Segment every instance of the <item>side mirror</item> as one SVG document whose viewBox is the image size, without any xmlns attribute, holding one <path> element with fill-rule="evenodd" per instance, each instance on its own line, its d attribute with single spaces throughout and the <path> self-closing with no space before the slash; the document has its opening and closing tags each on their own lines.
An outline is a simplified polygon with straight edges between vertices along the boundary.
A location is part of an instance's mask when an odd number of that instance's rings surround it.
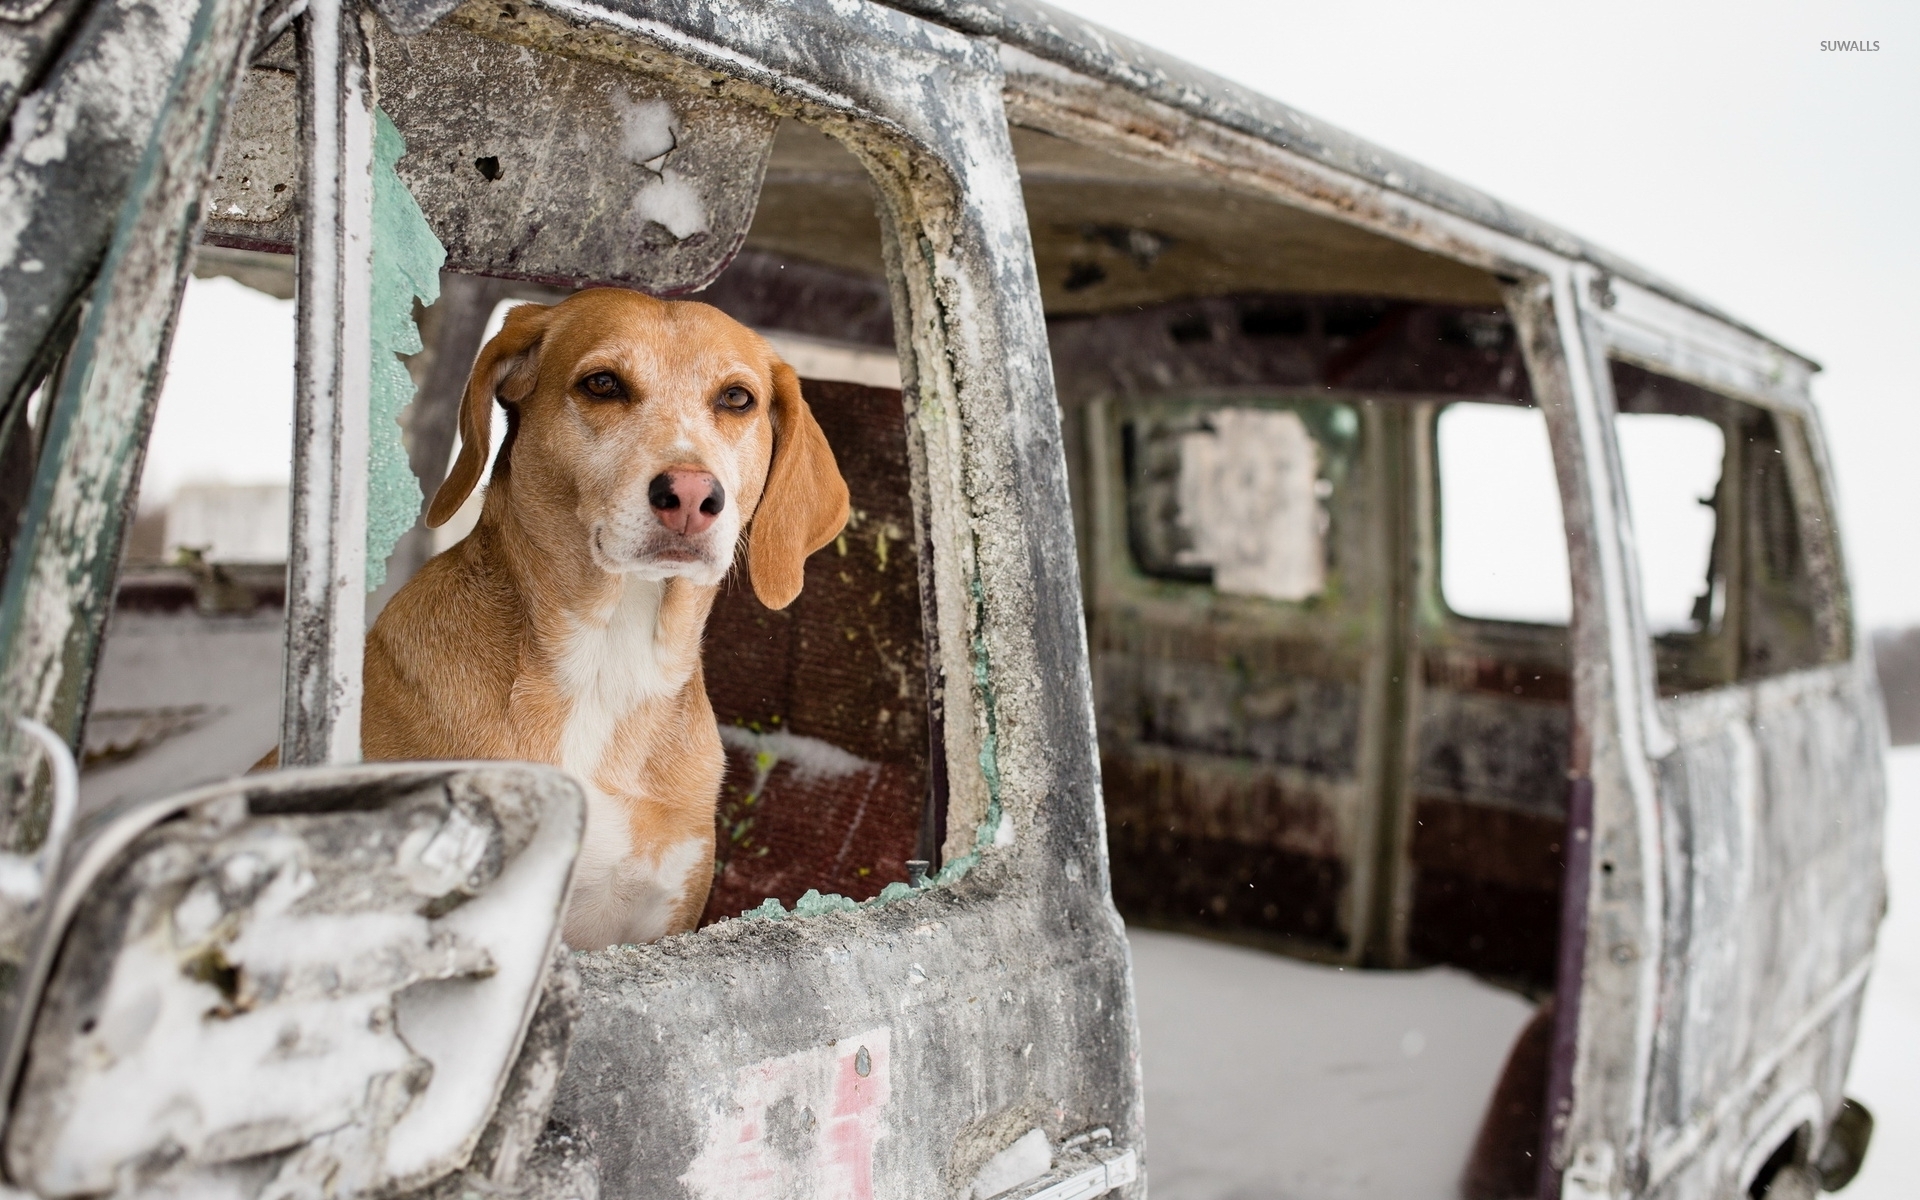
<svg viewBox="0 0 1920 1200">
<path fill-rule="evenodd" d="M 81 844 L 18 980 L 20 1018 L 6 1031 L 4 1161 L 11 1182 L 43 1196 L 138 1192 L 271 1196 L 387 1193 L 427 1183 L 468 1164 L 501 1097 L 546 985 L 585 819 L 579 786 L 559 771 L 508 762 L 315 768 L 247 777 L 154 803 L 110 822 Z"/>
</svg>

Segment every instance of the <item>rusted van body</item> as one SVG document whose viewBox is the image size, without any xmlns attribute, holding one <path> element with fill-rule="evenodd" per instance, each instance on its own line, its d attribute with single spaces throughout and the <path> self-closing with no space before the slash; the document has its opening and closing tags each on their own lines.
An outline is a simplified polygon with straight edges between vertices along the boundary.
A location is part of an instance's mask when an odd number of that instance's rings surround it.
<svg viewBox="0 0 1920 1200">
<path fill-rule="evenodd" d="M 352 1184 L 370 1191 L 472 1185 L 534 1196 L 1145 1196 L 1152 1165 L 1123 918 L 1354 968 L 1453 965 L 1550 1004 L 1501 1080 L 1522 1116 L 1490 1124 L 1476 1168 L 1503 1195 L 1732 1198 L 1789 1178 L 1839 1181 L 1859 1155 L 1836 1120 L 1881 908 L 1882 719 L 1867 645 L 1855 635 L 1808 361 L 1636 267 L 1412 163 L 1040 4 L 422 1 L 93 5 L 55 0 L 0 12 L 16 131 L 0 158 L 15 243 L 0 247 L 0 349 L 13 534 L 0 627 L 7 706 L 81 747 L 103 642 L 167 336 L 196 244 L 296 260 L 300 352 L 287 575 L 239 606 L 286 617 L 279 774 L 178 799 L 141 794 L 137 751 L 69 859 L 68 894 L 16 948 L 8 1033 L 21 1073 L 5 1168 L 16 1187 L 65 1196 L 72 1178 L 265 1194 L 313 1171 L 316 1141 L 205 1136 L 57 1160 L 16 1142 L 75 1087 L 58 1013 L 93 1011 L 118 950 L 75 879 L 107 878 L 238 795 L 250 821 L 284 820 L 304 787 L 324 812 L 395 811 L 409 788 L 509 789 L 493 776 L 356 768 L 369 497 L 384 494 L 368 332 L 414 302 L 375 287 L 396 178 L 445 252 L 402 441 L 406 469 L 429 494 L 447 469 L 458 389 L 496 303 L 607 283 L 711 300 L 789 349 L 850 480 L 855 518 L 785 613 L 728 592 L 709 627 L 706 674 L 730 752 L 714 899 L 699 933 L 569 958 L 525 982 L 486 1125 L 451 1132 L 439 1157 Z M 1447 501 L 1478 420 L 1537 422 L 1557 504 L 1565 613 L 1477 609 L 1450 583 Z M 1699 570 L 1679 608 L 1652 608 L 1625 427 L 1644 417 L 1711 450 Z M 51 789 L 24 738 L 13 750 L 9 845 L 37 847 Z M 418 525 L 378 555 L 392 589 L 432 551 Z M 385 1138 L 401 1119 L 369 1101 L 341 1119 Z M 130 44 L 153 61 L 111 87 L 100 73 Z M 565 783 L 535 774 L 540 802 L 566 813 Z"/>
</svg>

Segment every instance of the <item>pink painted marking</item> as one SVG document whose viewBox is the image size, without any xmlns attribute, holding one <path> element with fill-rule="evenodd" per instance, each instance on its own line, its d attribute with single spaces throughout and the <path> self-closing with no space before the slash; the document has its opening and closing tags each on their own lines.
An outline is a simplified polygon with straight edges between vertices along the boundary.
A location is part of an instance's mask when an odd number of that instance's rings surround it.
<svg viewBox="0 0 1920 1200">
<path fill-rule="evenodd" d="M 704 1148 L 680 1179 L 695 1196 L 707 1200 L 782 1200 L 804 1194 L 811 1200 L 874 1200 L 874 1146 L 887 1133 L 885 1110 L 890 1098 L 890 1030 L 881 1028 L 837 1039 L 836 1043 L 762 1061 L 737 1070 L 730 1093 L 718 1100 L 711 1112 Z M 782 1104 L 801 1116 L 811 1137 L 797 1153 L 789 1146 L 778 1150 L 766 1140 L 768 1110 Z M 868 1075 L 857 1071 L 862 1048 L 867 1052 Z"/>
</svg>

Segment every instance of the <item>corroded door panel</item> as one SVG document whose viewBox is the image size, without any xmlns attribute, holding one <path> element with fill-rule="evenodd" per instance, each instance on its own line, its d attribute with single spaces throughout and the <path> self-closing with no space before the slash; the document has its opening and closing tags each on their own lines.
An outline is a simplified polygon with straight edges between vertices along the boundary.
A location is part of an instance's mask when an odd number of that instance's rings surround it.
<svg viewBox="0 0 1920 1200">
<path fill-rule="evenodd" d="M 1650 1175 L 1669 1195 L 1704 1186 L 1746 1185 L 1744 1154 L 1771 1153 L 1783 1139 L 1794 1139 L 1804 1159 L 1839 1101 L 1885 885 L 1879 850 L 1885 792 L 1878 764 L 1884 733 L 1864 667 L 1854 649 L 1824 483 L 1811 447 L 1811 416 L 1738 402 L 1639 368 L 1616 363 L 1612 372 L 1623 420 L 1648 415 L 1708 420 L 1723 432 L 1718 484 L 1701 500 L 1714 519 L 1711 551 L 1691 617 L 1654 638 L 1661 716 L 1675 744 L 1657 763 L 1663 864 L 1664 939 L 1649 1099 Z M 1658 521 L 1659 513 L 1635 511 L 1636 522 Z"/>
</svg>

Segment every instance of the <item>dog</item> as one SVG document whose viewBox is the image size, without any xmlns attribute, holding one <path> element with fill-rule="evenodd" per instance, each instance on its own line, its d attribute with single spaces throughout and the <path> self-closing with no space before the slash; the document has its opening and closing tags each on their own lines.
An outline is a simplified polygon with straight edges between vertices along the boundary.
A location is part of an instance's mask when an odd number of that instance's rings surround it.
<svg viewBox="0 0 1920 1200">
<path fill-rule="evenodd" d="M 715 808 L 724 769 L 723 749 L 702 676 L 701 645 L 706 616 L 744 538 L 750 586 L 768 608 L 784 608 L 801 592 L 805 559 L 840 534 L 849 516 L 848 491 L 828 443 L 803 397 L 796 374 L 759 335 L 710 306 L 609 288 L 583 291 L 557 304 L 515 306 L 475 361 L 461 404 L 459 455 L 428 509 L 428 526 L 444 524 L 471 494 L 484 468 L 496 398 L 509 422 L 476 527 L 465 539 L 432 559 L 390 600 L 366 638 L 362 740 L 367 759 L 518 758 L 565 767 L 585 785 L 589 815 L 562 937 L 576 950 L 647 941 L 695 928 L 712 884 Z"/>
</svg>

